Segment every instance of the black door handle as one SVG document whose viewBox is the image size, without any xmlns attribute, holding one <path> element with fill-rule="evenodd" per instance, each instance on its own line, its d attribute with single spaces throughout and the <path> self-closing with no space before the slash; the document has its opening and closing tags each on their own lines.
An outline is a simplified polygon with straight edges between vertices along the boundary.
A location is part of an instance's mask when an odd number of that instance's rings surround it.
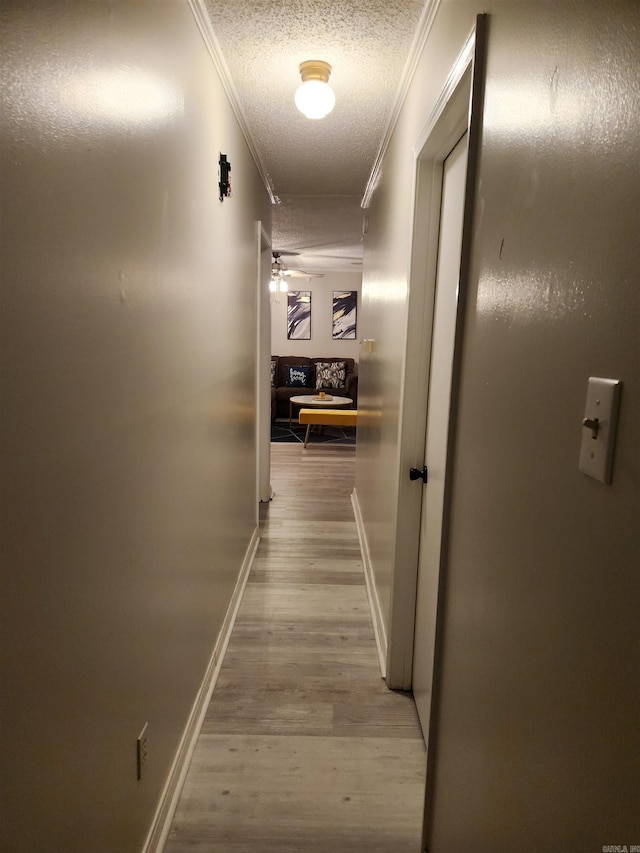
<svg viewBox="0 0 640 853">
<path fill-rule="evenodd" d="M 425 484 L 428 482 L 428 470 L 425 465 L 421 470 L 416 468 L 410 468 L 409 476 L 412 481 L 422 479 Z"/>
</svg>

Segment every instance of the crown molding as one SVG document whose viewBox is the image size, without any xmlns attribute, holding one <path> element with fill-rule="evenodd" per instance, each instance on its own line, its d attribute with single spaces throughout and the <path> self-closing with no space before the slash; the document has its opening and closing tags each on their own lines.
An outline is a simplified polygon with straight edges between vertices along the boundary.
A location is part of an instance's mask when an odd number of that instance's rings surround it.
<svg viewBox="0 0 640 853">
<path fill-rule="evenodd" d="M 382 164 L 403 105 L 433 24 L 436 14 L 440 4 L 440 0 L 428 0 L 423 9 L 419 23 L 416 31 L 387 122 L 361 204 L 362 209 L 366 209 L 369 205 L 380 175 Z"/>
<path fill-rule="evenodd" d="M 275 194 L 273 185 L 249 128 L 237 91 L 234 85 L 227 65 L 209 19 L 203 0 L 188 0 L 188 3 L 213 63 L 219 76 L 226 94 L 265 187 L 272 204 L 279 204 L 279 199 Z"/>
</svg>

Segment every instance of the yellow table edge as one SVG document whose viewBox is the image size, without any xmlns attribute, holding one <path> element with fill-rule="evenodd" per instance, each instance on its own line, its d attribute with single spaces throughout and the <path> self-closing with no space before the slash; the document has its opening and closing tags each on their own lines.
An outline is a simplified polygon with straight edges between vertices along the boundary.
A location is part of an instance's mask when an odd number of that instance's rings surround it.
<svg viewBox="0 0 640 853">
<path fill-rule="evenodd" d="M 350 426 L 357 425 L 357 410 L 326 409 L 316 408 L 312 409 L 308 408 L 302 408 L 299 412 L 299 424 L 322 425 L 329 425 Z"/>
<path fill-rule="evenodd" d="M 357 426 L 357 410 L 309 408 L 302 408 L 299 412 L 299 424 L 307 424 L 307 428 L 303 446 L 306 448 L 308 441 L 310 429 L 311 425 Z"/>
</svg>

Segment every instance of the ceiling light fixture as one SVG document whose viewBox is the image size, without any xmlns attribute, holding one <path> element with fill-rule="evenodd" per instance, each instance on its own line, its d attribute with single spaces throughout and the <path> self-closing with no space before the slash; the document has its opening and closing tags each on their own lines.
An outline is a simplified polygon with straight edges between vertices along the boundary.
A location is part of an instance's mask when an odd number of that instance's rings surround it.
<svg viewBox="0 0 640 853">
<path fill-rule="evenodd" d="M 270 280 L 269 287 L 270 292 L 288 292 L 289 287 L 286 278 L 282 277 L 278 274 L 273 276 Z"/>
<path fill-rule="evenodd" d="M 280 252 L 274 252 L 272 259 L 272 269 L 269 287 L 270 292 L 288 292 L 288 282 L 285 276 L 287 273 L 286 268 L 280 257 Z"/>
<path fill-rule="evenodd" d="M 309 119 L 322 119 L 332 111 L 335 105 L 335 95 L 328 82 L 332 68 L 328 63 L 318 60 L 309 60 L 301 63 L 299 67 L 302 83 L 295 93 L 295 103 L 298 109 Z"/>
</svg>

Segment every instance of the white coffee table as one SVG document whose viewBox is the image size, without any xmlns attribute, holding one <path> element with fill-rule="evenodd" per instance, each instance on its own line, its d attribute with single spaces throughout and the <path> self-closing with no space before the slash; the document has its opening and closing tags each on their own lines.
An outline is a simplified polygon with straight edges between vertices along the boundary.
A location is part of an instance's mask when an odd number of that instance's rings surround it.
<svg viewBox="0 0 640 853">
<path fill-rule="evenodd" d="M 290 398 L 289 422 L 289 428 L 292 424 L 293 405 L 308 408 L 312 407 L 333 408 L 346 407 L 352 405 L 353 401 L 352 398 L 332 395 L 332 399 L 318 399 L 318 395 L 304 395 L 294 396 Z"/>
</svg>

